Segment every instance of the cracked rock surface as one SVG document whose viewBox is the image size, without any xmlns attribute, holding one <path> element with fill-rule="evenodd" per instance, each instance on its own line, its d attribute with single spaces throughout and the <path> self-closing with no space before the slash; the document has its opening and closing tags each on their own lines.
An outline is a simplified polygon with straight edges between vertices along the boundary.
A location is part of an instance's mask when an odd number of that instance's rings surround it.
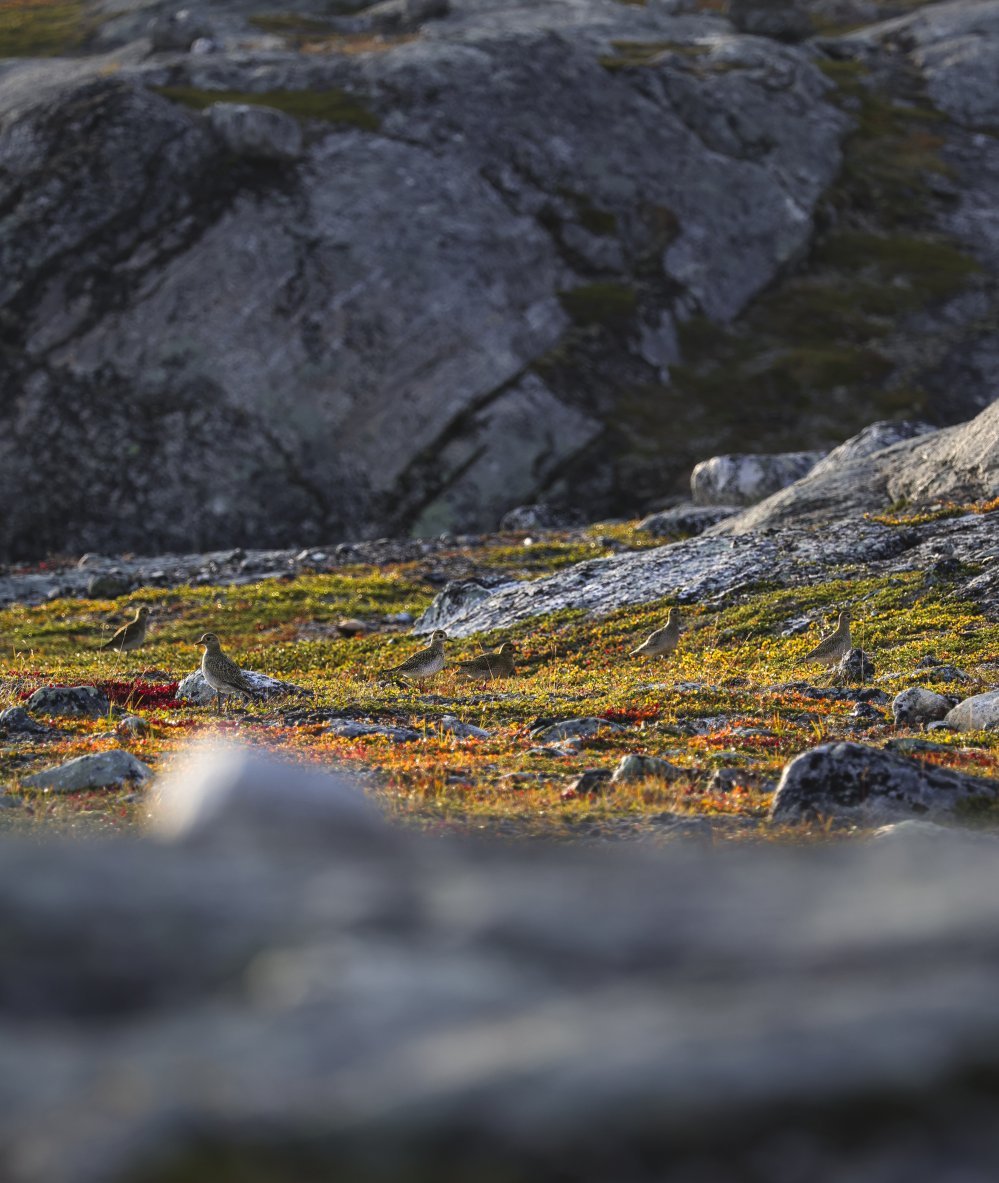
<svg viewBox="0 0 999 1183">
<path fill-rule="evenodd" d="M 412 526 L 423 531 L 492 526 L 506 508 L 534 499 L 601 436 L 614 409 L 613 391 L 568 393 L 538 365 L 574 327 L 623 316 L 622 366 L 652 375 L 642 351 L 667 365 L 675 319 L 696 309 L 715 319 L 732 318 L 808 245 L 816 201 L 835 175 L 847 118 L 825 98 L 830 86 L 804 51 L 736 33 L 717 17 L 677 14 L 674 5 L 464 3 L 376 52 L 302 54 L 261 38 L 251 50 L 225 32 L 240 6 L 219 16 L 220 53 L 144 52 L 136 42 L 90 58 L 10 63 L 0 75 L 0 327 L 10 345 L 0 364 L 0 557 L 92 548 L 199 549 L 241 541 L 264 545 Z M 339 102 L 292 127 L 281 108 L 289 91 Z M 617 68 L 614 58 L 632 41 L 655 59 L 646 69 Z M 131 24 L 118 16 L 119 39 L 147 31 L 137 12 Z M 205 114 L 177 100 L 195 95 Z"/>
</svg>

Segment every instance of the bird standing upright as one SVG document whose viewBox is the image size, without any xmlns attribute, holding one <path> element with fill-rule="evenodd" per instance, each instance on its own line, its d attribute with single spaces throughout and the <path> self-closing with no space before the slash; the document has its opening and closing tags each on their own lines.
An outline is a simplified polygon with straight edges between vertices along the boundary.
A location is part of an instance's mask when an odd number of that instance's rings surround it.
<svg viewBox="0 0 999 1183">
<path fill-rule="evenodd" d="M 221 708 L 221 695 L 239 695 L 252 699 L 258 699 L 264 696 L 248 680 L 240 667 L 222 652 L 220 640 L 216 634 L 208 632 L 202 635 L 198 642 L 204 646 L 201 669 L 205 681 L 215 691 L 216 705 Z"/>
<path fill-rule="evenodd" d="M 498 651 L 482 654 L 474 658 L 456 663 L 458 670 L 468 678 L 487 680 L 508 677 L 514 672 L 514 646 L 509 642 L 504 642 Z"/>
<path fill-rule="evenodd" d="M 836 629 L 821 639 L 816 647 L 800 659 L 797 664 L 817 663 L 828 667 L 837 665 L 850 651 L 852 647 L 850 628 L 851 616 L 849 610 L 844 610 L 839 613 Z"/>
<path fill-rule="evenodd" d="M 110 640 L 99 647 L 102 651 L 113 650 L 120 653 L 136 649 L 144 643 L 146 637 L 149 608 L 143 605 L 136 610 L 134 618 L 116 631 Z"/>
<path fill-rule="evenodd" d="M 652 657 L 665 656 L 675 651 L 677 647 L 680 633 L 680 610 L 676 607 L 670 607 L 666 625 L 655 631 L 640 645 L 630 652 L 630 656 L 648 656 Z"/>
<path fill-rule="evenodd" d="M 444 630 L 437 630 L 432 633 L 430 645 L 398 665 L 379 671 L 377 676 L 379 680 L 401 679 L 418 681 L 430 678 L 440 672 L 445 665 L 444 644 L 448 637 Z"/>
</svg>

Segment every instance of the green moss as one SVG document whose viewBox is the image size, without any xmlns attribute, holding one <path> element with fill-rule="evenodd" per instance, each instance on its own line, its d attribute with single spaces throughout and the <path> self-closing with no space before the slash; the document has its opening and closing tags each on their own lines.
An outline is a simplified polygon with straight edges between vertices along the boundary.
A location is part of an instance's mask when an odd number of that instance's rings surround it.
<svg viewBox="0 0 999 1183">
<path fill-rule="evenodd" d="M 82 0 L 58 3 L 40 2 L 29 2 L 0 4 L 0 58 L 25 56 L 36 57 L 54 56 L 73 53 L 79 49 L 89 32 L 89 23 Z"/>
<path fill-rule="evenodd" d="M 380 125 L 379 117 L 363 105 L 358 98 L 341 89 L 317 90 L 275 90 L 257 93 L 222 90 L 205 90 L 187 87 L 162 87 L 155 90 L 170 100 L 200 111 L 218 102 L 239 103 L 271 107 L 303 120 L 317 120 L 339 125 L 346 125 L 369 131 L 376 131 Z"/>
<path fill-rule="evenodd" d="M 609 71 L 625 70 L 655 64 L 666 54 L 673 54 L 688 58 L 697 58 L 706 56 L 712 51 L 710 46 L 666 40 L 641 41 L 637 40 L 618 40 L 610 42 L 614 53 L 601 56 L 599 60 L 600 65 Z"/>
<path fill-rule="evenodd" d="M 885 292 L 885 285 L 891 285 L 891 294 L 896 311 L 908 305 L 915 307 L 929 299 L 943 299 L 961 290 L 972 276 L 982 273 L 980 264 L 948 241 L 913 235 L 884 235 L 854 230 L 844 230 L 826 236 L 815 253 L 817 262 L 876 275 L 883 286 L 866 285 L 873 292 Z"/>
<path fill-rule="evenodd" d="M 613 213 L 601 209 L 587 202 L 581 202 L 577 213 L 580 223 L 589 233 L 599 236 L 612 235 L 617 229 L 617 219 Z"/>
<path fill-rule="evenodd" d="M 622 284 L 610 282 L 596 282 L 560 292 L 559 299 L 565 311 L 578 326 L 600 326 L 617 329 L 625 328 L 634 316 L 637 306 L 637 295 L 634 289 Z"/>
</svg>

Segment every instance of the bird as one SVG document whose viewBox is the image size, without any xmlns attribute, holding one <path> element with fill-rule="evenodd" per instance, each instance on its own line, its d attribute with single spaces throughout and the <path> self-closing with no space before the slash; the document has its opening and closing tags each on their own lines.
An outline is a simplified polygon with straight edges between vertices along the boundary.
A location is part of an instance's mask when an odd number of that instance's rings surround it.
<svg viewBox="0 0 999 1183">
<path fill-rule="evenodd" d="M 665 626 L 655 631 L 640 645 L 630 652 L 630 656 L 648 656 L 652 657 L 665 656 L 675 651 L 679 641 L 681 619 L 679 609 L 673 606 L 669 611 L 667 622 Z"/>
<path fill-rule="evenodd" d="M 839 613 L 837 625 L 834 631 L 821 638 L 818 645 L 806 655 L 799 659 L 798 664 L 817 663 L 826 666 L 835 666 L 850 652 L 852 645 L 850 630 L 850 611 L 844 610 Z"/>
<path fill-rule="evenodd" d="M 378 680 L 402 679 L 407 680 L 422 680 L 432 677 L 442 670 L 445 664 L 444 651 L 444 644 L 448 637 L 444 630 L 437 630 L 432 633 L 430 646 L 419 651 L 401 664 L 379 671 Z"/>
<path fill-rule="evenodd" d="M 143 605 L 136 610 L 134 618 L 117 630 L 109 641 L 99 647 L 102 651 L 109 650 L 120 652 L 130 651 L 139 648 L 144 642 L 146 637 L 149 608 Z"/>
<path fill-rule="evenodd" d="M 509 642 L 504 642 L 498 651 L 483 654 L 472 659 L 456 663 L 459 671 L 470 679 L 481 679 L 486 680 L 509 677 L 514 672 L 514 646 Z"/>
<path fill-rule="evenodd" d="M 215 693 L 216 705 L 220 705 L 221 695 L 231 695 L 238 694 L 251 699 L 257 699 L 263 697 L 260 691 L 251 685 L 241 668 L 222 652 L 220 640 L 216 634 L 209 632 L 201 636 L 198 643 L 205 647 L 201 665 L 201 670 L 205 680 Z"/>
</svg>

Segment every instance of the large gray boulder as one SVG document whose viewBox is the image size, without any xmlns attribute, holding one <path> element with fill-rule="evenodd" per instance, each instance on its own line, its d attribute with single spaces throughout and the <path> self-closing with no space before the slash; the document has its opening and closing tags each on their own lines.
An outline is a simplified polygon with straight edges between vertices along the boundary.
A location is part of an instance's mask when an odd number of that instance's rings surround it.
<svg viewBox="0 0 999 1183">
<path fill-rule="evenodd" d="M 31 694 L 26 703 L 28 710 L 43 714 L 59 716 L 98 718 L 113 713 L 110 701 L 102 690 L 90 685 L 70 686 L 53 685 L 39 688 Z"/>
<path fill-rule="evenodd" d="M 999 1007 L 995 987 L 995 935 L 999 921 L 995 847 L 935 833 L 932 841 L 695 852 L 642 845 L 582 849 L 447 842 L 394 832 L 366 811 L 356 788 L 321 773 L 233 754 L 187 770 L 188 781 L 160 788 L 171 825 L 153 840 L 76 843 L 0 837 L 0 893 L 5 905 L 0 966 L 0 1160 L 9 1183 L 116 1183 L 147 1178 L 230 1177 L 440 1179 L 502 1178 L 693 1179 L 794 1178 L 849 1183 L 865 1178 L 937 1183 L 942 1176 L 991 1180 L 999 1160 L 990 1083 L 999 1064 Z M 856 1123 L 873 1094 L 893 1120 Z"/>
<path fill-rule="evenodd" d="M 423 533 L 491 526 L 505 509 L 572 486 L 591 503 L 609 497 L 610 458 L 593 468 L 620 392 L 675 358 L 675 324 L 695 311 L 728 321 L 808 247 L 816 204 L 836 173 L 848 120 L 828 98 L 831 87 L 805 51 L 738 34 L 716 16 L 675 14 L 673 4 L 460 3 L 410 37 L 361 54 L 246 51 L 229 26 L 238 5 L 218 14 L 225 52 L 13 65 L 0 78 L 1 317 L 14 349 L 3 354 L 0 391 L 0 555 L 87 549 L 145 550 L 356 537 L 407 527 Z M 589 386 L 558 377 L 566 346 L 595 339 L 612 366 Z M 156 42 L 186 48 L 192 21 Z M 72 417 L 49 414 L 57 398 L 79 409 Z M 662 339 L 650 364 L 650 333 Z"/>
<path fill-rule="evenodd" d="M 948 726 L 962 732 L 988 729 L 999 726 L 999 689 L 968 697 L 951 708 L 942 718 Z"/>
<path fill-rule="evenodd" d="M 796 757 L 784 769 L 773 800 L 771 816 L 774 821 L 846 821 L 867 826 L 884 824 L 913 817 L 934 818 L 950 816 L 963 807 L 978 803 L 994 803 L 999 797 L 999 781 L 966 775 L 856 743 L 823 744 Z"/>
</svg>

